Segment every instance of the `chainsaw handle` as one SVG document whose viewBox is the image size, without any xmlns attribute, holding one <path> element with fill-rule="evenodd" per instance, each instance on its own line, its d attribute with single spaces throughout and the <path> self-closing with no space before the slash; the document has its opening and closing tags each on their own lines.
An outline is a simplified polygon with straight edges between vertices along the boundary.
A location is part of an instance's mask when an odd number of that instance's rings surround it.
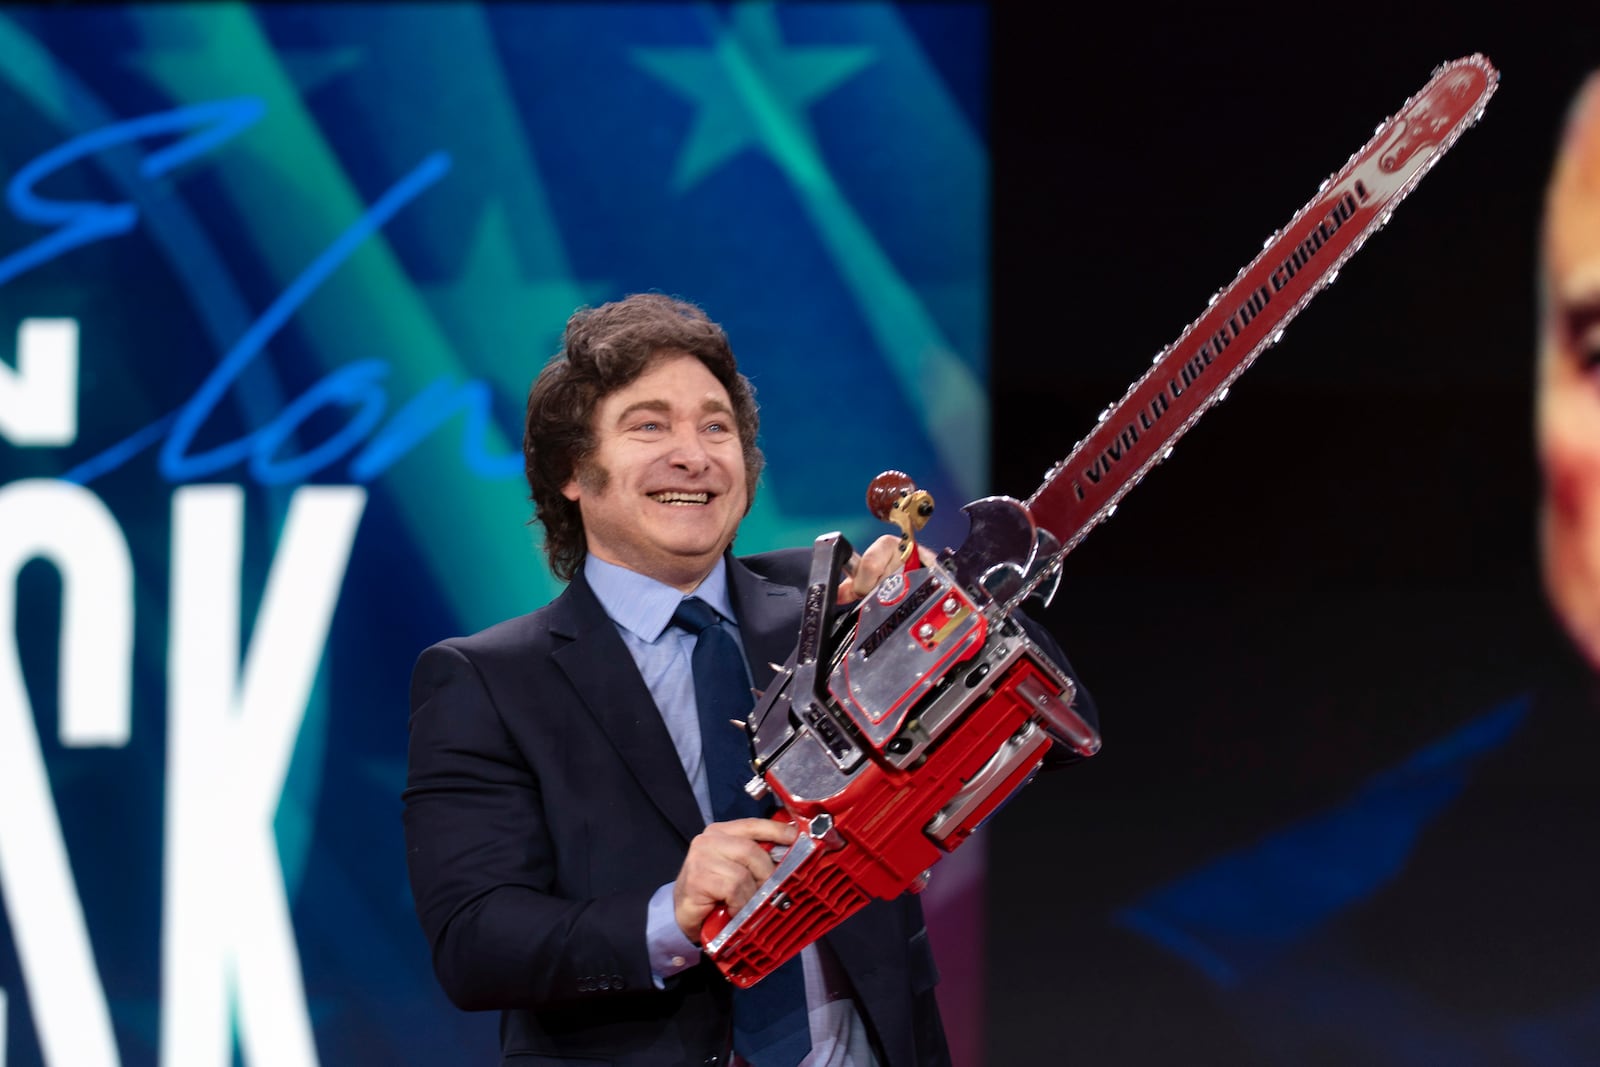
<svg viewBox="0 0 1600 1067">
<path fill-rule="evenodd" d="M 732 915 L 725 902 L 714 907 L 703 922 L 701 927 L 699 943 L 702 947 L 710 943 L 731 921 Z M 771 814 L 773 821 L 785 824 L 794 824 L 796 820 L 787 809 L 780 808 Z M 773 842 L 758 842 L 760 847 L 771 854 L 776 846 Z M 775 863 L 781 862 L 781 854 L 773 859 Z"/>
</svg>

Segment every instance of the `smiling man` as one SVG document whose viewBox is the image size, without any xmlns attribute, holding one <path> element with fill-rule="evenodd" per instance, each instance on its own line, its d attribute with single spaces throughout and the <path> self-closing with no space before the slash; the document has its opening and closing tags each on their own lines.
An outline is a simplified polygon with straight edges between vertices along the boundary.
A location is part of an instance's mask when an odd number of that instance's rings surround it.
<svg viewBox="0 0 1600 1067">
<path fill-rule="evenodd" d="M 542 610 L 424 651 L 413 676 L 410 762 L 404 817 L 413 890 L 441 984 L 462 1009 L 500 1009 L 503 1063 L 832 1065 L 897 1067 L 949 1061 L 933 991 L 936 973 L 916 898 L 873 903 L 752 990 L 736 992 L 697 948 L 701 923 L 716 905 L 738 909 L 774 868 L 764 845 L 790 843 L 792 830 L 764 817 L 743 792 L 749 747 L 727 718 L 741 716 L 794 645 L 809 566 L 808 549 L 737 559 L 729 550 L 762 468 L 756 404 L 722 330 L 693 305 L 647 293 L 573 315 L 560 353 L 543 369 L 530 394 L 524 445 L 527 475 L 551 566 L 570 588 Z M 897 538 L 877 541 L 839 589 L 844 601 L 871 587 L 891 565 Z"/>
<path fill-rule="evenodd" d="M 578 504 L 590 557 L 648 576 L 689 594 L 716 566 L 750 504 L 746 459 L 727 391 L 702 361 L 689 354 L 670 351 L 661 352 L 637 379 L 603 399 L 594 417 L 596 447 L 561 490 L 566 500 Z"/>
</svg>

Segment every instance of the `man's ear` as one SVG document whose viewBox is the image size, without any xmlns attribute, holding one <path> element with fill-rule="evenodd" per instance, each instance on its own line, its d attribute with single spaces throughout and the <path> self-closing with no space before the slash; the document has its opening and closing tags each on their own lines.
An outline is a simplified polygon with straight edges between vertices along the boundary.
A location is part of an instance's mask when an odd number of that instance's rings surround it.
<svg viewBox="0 0 1600 1067">
<path fill-rule="evenodd" d="M 563 496 L 570 501 L 575 503 L 579 501 L 581 493 L 577 477 L 573 477 L 563 486 L 561 491 Z"/>
</svg>

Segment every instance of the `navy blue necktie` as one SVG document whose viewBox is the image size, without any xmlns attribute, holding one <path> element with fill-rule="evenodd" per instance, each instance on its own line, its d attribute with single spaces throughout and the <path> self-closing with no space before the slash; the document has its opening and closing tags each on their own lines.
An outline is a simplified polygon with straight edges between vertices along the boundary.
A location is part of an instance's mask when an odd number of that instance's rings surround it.
<svg viewBox="0 0 1600 1067">
<path fill-rule="evenodd" d="M 719 821 L 765 815 L 764 807 L 744 791 L 744 783 L 751 777 L 750 748 L 746 735 L 728 720 L 746 718 L 754 704 L 742 650 L 733 634 L 705 602 L 692 596 L 681 601 L 671 622 L 697 637 L 691 661 L 704 761 L 713 819 Z M 734 1051 L 753 1067 L 796 1067 L 810 1050 L 809 1024 L 802 966 L 797 957 L 748 990 L 733 988 Z"/>
</svg>

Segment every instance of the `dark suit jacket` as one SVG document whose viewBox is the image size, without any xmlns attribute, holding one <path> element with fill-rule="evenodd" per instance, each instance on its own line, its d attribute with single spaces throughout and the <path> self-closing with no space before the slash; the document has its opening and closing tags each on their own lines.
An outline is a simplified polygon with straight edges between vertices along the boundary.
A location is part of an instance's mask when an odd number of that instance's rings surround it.
<svg viewBox="0 0 1600 1067">
<path fill-rule="evenodd" d="M 404 817 L 412 891 L 441 985 L 460 1008 L 502 1010 L 501 1049 L 506 1063 L 710 1064 L 724 1056 L 730 1027 L 730 987 L 708 960 L 655 989 L 645 948 L 646 904 L 656 888 L 675 879 L 691 840 L 704 826 L 662 719 L 621 638 L 580 573 L 548 607 L 468 637 L 439 643 L 422 653 L 413 675 L 410 754 Z M 937 976 L 916 897 L 870 904 L 823 939 L 854 987 L 856 1002 L 887 1067 L 949 1062 L 933 993 Z M 756 686 L 763 688 L 794 646 L 810 551 L 795 550 L 729 561 L 730 593 Z"/>
</svg>

